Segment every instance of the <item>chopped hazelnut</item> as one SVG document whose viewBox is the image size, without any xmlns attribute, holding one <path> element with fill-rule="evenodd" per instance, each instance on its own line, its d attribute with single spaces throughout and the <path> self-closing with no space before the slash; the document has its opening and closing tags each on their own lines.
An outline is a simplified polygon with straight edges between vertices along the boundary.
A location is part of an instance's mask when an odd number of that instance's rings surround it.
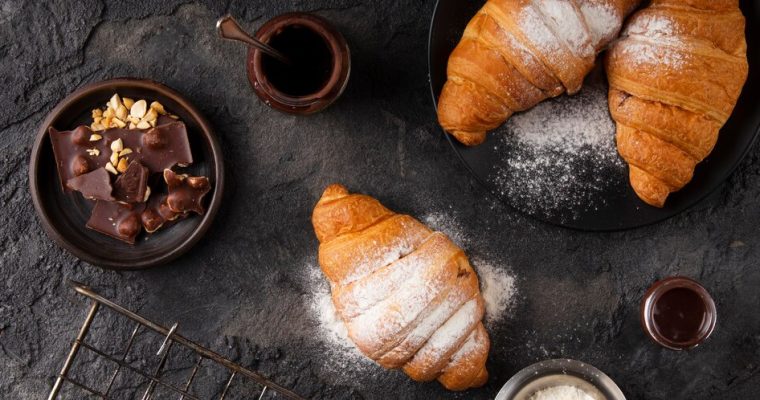
<svg viewBox="0 0 760 400">
<path fill-rule="evenodd" d="M 114 175 L 117 175 L 118 173 L 117 171 L 112 164 L 108 163 L 109 164 L 106 164 L 104 168 L 110 173 Z"/>
<path fill-rule="evenodd" d="M 130 110 L 130 115 L 136 118 L 142 118 L 145 116 L 147 107 L 147 102 L 144 100 L 139 100 L 134 103 Z"/>
<path fill-rule="evenodd" d="M 120 138 L 111 142 L 110 147 L 113 152 L 117 152 L 117 153 L 123 150 L 124 149 L 123 144 L 123 142 L 121 138 Z"/>
</svg>

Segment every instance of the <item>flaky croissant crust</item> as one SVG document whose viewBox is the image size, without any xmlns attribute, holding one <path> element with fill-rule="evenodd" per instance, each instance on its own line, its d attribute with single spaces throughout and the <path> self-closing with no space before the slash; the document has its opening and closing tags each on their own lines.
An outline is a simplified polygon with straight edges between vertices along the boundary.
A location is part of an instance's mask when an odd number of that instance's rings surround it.
<svg viewBox="0 0 760 400">
<path fill-rule="evenodd" d="M 719 131 L 731 114 L 748 74 L 743 16 L 738 7 L 738 0 L 653 0 L 649 6 L 631 17 L 618 41 L 612 45 L 606 56 L 605 63 L 610 86 L 609 97 L 610 112 L 616 122 L 618 151 L 629 165 L 629 178 L 634 191 L 645 203 L 662 208 L 669 194 L 682 188 L 692 179 L 695 167 L 711 152 L 717 140 Z"/>
<path fill-rule="evenodd" d="M 616 36 L 626 15 L 638 4 L 640 0 L 489 0 L 469 22 L 460 41 L 448 59 L 447 78 L 438 102 L 438 119 L 444 129 L 465 145 L 478 145 L 486 139 L 486 132 L 504 123 L 513 113 L 529 109 L 545 99 L 565 93 L 573 94 L 579 90 L 584 78 L 593 67 L 597 53 Z"/>
<path fill-rule="evenodd" d="M 348 335 L 362 353 L 387 368 L 400 368 L 414 380 L 423 381 L 437 380 L 450 390 L 462 390 L 483 385 L 489 377 L 485 365 L 490 344 L 488 335 L 481 321 L 484 313 L 484 302 L 479 290 L 478 279 L 462 250 L 442 233 L 432 231 L 412 217 L 394 213 L 370 196 L 349 193 L 345 187 L 336 184 L 328 187 L 314 209 L 312 223 L 320 243 L 319 263 L 332 288 L 332 297 L 336 310 L 348 329 Z"/>
</svg>

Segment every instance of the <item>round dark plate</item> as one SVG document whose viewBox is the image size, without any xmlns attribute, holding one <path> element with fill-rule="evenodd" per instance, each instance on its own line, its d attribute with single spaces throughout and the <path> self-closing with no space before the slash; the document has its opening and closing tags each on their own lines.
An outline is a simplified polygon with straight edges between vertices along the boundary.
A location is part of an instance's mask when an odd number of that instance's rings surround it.
<svg viewBox="0 0 760 400">
<path fill-rule="evenodd" d="M 207 231 L 220 206 L 224 182 L 224 170 L 221 150 L 209 123 L 191 103 L 177 92 L 167 86 L 149 80 L 121 78 L 86 85 L 63 99 L 48 115 L 39 128 L 32 150 L 29 172 L 29 182 L 34 206 L 47 233 L 54 241 L 77 257 L 91 264 L 112 269 L 140 269 L 167 263 L 188 251 Z M 206 213 L 202 216 L 192 215 L 152 234 L 141 233 L 133 246 L 86 228 L 93 204 L 76 192 L 66 193 L 61 189 L 61 184 L 56 170 L 52 148 L 47 129 L 52 126 L 59 130 L 68 130 L 82 124 L 89 124 L 91 109 L 103 106 L 114 93 L 134 99 L 156 100 L 163 104 L 168 112 L 178 115 L 186 125 L 194 161 L 192 165 L 181 170 L 191 175 L 209 177 L 213 189 L 205 196 Z"/>
<path fill-rule="evenodd" d="M 519 198 L 519 190 L 507 194 L 497 183 L 498 176 L 493 167 L 502 162 L 509 150 L 498 136 L 503 132 L 490 133 L 485 143 L 471 148 L 462 145 L 450 136 L 446 135 L 453 148 L 468 170 L 484 185 L 498 197 L 518 210 L 549 223 L 582 230 L 606 231 L 628 229 L 658 222 L 673 216 L 689 208 L 719 187 L 729 176 L 749 150 L 760 130 L 760 111 L 757 106 L 757 100 L 760 96 L 760 54 L 757 50 L 760 46 L 760 3 L 749 0 L 742 0 L 740 6 L 746 18 L 746 36 L 750 69 L 749 76 L 731 118 L 723 128 L 713 151 L 708 158 L 698 165 L 691 182 L 680 191 L 670 195 L 664 208 L 660 209 L 647 205 L 638 198 L 628 184 L 627 168 L 596 171 L 581 178 L 590 179 L 600 178 L 592 174 L 615 174 L 597 184 L 589 202 L 577 201 L 562 207 L 551 209 L 536 207 Z M 434 105 L 446 80 L 446 66 L 449 55 L 458 42 L 466 25 L 485 1 L 481 0 L 438 0 L 433 14 L 429 37 L 429 76 Z M 588 79 L 603 79 L 603 72 L 598 69 Z M 567 96 L 562 96 L 552 101 L 565 101 Z"/>
</svg>

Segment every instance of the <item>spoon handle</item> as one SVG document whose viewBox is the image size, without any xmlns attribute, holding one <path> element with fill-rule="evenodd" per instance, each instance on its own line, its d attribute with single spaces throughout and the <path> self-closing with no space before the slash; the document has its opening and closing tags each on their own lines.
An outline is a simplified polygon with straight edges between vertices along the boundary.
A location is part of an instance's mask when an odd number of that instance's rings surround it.
<svg viewBox="0 0 760 400">
<path fill-rule="evenodd" d="M 216 25 L 219 36 L 225 39 L 239 41 L 258 49 L 268 55 L 286 64 L 290 64 L 290 60 L 272 47 L 250 36 L 237 22 L 231 15 L 225 15 L 218 20 Z"/>
</svg>

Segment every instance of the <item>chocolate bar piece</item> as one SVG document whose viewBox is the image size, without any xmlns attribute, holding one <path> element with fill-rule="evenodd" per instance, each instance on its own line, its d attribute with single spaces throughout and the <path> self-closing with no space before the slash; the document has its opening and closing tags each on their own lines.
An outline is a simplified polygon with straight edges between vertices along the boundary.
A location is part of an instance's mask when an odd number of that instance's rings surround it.
<svg viewBox="0 0 760 400">
<path fill-rule="evenodd" d="M 185 215 L 172 211 L 167 204 L 167 195 L 155 195 L 149 198 L 145 209 L 141 215 L 141 219 L 143 226 L 148 233 L 153 233 L 163 226 L 167 222 L 176 220 L 179 217 Z"/>
<path fill-rule="evenodd" d="M 117 202 L 97 201 L 92 211 L 91 216 L 86 225 L 88 228 L 112 237 L 130 244 L 134 244 L 136 236 L 140 233 L 142 227 L 140 216 L 145 207 L 144 203 L 126 204 Z"/>
<path fill-rule="evenodd" d="M 178 174 L 167 168 L 164 172 L 164 179 L 167 183 L 168 189 L 167 204 L 171 210 L 179 213 L 183 213 L 192 211 L 202 215 L 205 211 L 202 204 L 203 197 L 210 191 L 210 184 L 207 177 L 192 177 L 185 174 Z"/>
<path fill-rule="evenodd" d="M 105 166 L 109 163 L 112 152 L 110 147 L 112 142 L 121 139 L 124 148 L 133 151 L 125 157 L 130 161 L 138 160 L 153 173 L 160 173 L 165 169 L 178 165 L 185 166 L 193 162 L 190 146 L 184 122 L 173 122 L 145 130 L 133 129 L 109 129 L 102 131 L 94 132 L 85 126 L 81 126 L 71 131 L 59 131 L 51 127 L 49 131 L 59 175 L 64 190 L 67 190 L 65 183 L 72 178 Z"/>
<path fill-rule="evenodd" d="M 110 174 L 103 168 L 99 168 L 95 170 L 69 179 L 66 183 L 67 188 L 75 191 L 79 191 L 85 198 L 95 200 L 114 201 L 112 194 L 112 189 Z"/>
<path fill-rule="evenodd" d="M 130 163 L 124 173 L 118 176 L 114 184 L 114 196 L 117 201 L 129 203 L 145 202 L 148 191 L 148 180 L 150 173 L 148 169 L 140 163 L 140 161 L 135 160 Z"/>
</svg>

